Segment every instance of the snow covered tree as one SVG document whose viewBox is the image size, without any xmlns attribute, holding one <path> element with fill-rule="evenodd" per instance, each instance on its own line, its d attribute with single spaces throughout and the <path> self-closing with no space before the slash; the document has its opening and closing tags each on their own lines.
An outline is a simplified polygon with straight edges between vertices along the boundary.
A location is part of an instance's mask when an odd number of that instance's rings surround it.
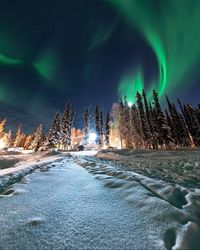
<svg viewBox="0 0 200 250">
<path fill-rule="evenodd" d="M 98 105 L 96 105 L 95 114 L 95 126 L 97 134 L 97 136 L 96 143 L 99 144 L 100 147 L 104 146 L 103 145 L 103 134 L 104 136 L 103 129 L 103 113 L 100 109 Z"/>
<path fill-rule="evenodd" d="M 40 124 L 37 128 L 34 134 L 34 138 L 30 146 L 30 149 L 36 151 L 38 150 L 42 141 L 42 124 Z"/>
<path fill-rule="evenodd" d="M 85 141 L 86 141 L 87 143 L 89 134 L 90 126 L 90 118 L 89 109 L 87 109 L 84 113 L 84 126 L 85 124 L 84 133 L 85 133 L 84 140 Z"/>
<path fill-rule="evenodd" d="M 195 145 L 199 147 L 200 145 L 200 125 L 198 121 L 198 119 L 192 106 L 193 105 L 186 104 L 188 105 L 184 105 L 184 111 L 187 118 L 188 126 L 189 129 L 193 138 L 193 140 L 195 144 Z"/>
<path fill-rule="evenodd" d="M 112 125 L 111 129 L 112 139 L 112 144 L 117 136 L 121 142 L 121 147 L 125 146 L 127 148 L 138 148 L 171 149 L 181 147 L 200 147 L 200 105 L 194 109 L 191 104 L 183 105 L 178 99 L 182 114 L 177 109 L 174 103 L 170 102 L 168 97 L 166 97 L 168 106 L 168 110 L 162 111 L 159 101 L 158 94 L 154 89 L 153 94 L 153 105 L 148 103 L 145 91 L 143 89 L 142 95 L 137 92 L 137 106 L 133 105 L 129 108 L 125 97 L 123 101 L 121 97 L 118 104 L 113 104 L 111 115 L 112 119 Z"/>
<path fill-rule="evenodd" d="M 54 148 L 57 147 L 59 148 L 60 147 L 61 131 L 61 114 L 58 112 L 57 112 L 55 117 L 53 121 L 50 129 L 45 141 L 42 146 L 43 148 L 54 147 Z"/>
<path fill-rule="evenodd" d="M 139 112 L 136 106 L 137 105 L 132 105 L 131 110 L 131 119 L 130 117 L 131 125 L 131 137 L 133 148 L 142 148 L 143 144 L 144 146 L 143 137 L 143 133 L 140 119 L 139 114 Z"/>
<path fill-rule="evenodd" d="M 171 135 L 171 130 L 167 123 L 166 117 L 162 111 L 159 101 L 158 97 L 158 93 L 154 90 L 153 89 L 153 94 L 154 104 L 156 115 L 156 120 L 158 131 L 158 140 L 161 147 L 166 148 L 171 148 L 171 144 L 175 143 L 174 142 L 174 140 Z"/>
<path fill-rule="evenodd" d="M 121 145 L 121 148 L 126 147 L 124 148 L 129 148 L 129 141 L 128 137 L 130 126 L 129 108 L 127 102 L 126 97 L 124 97 L 124 102 L 121 97 L 119 101 L 119 129 Z"/>
<path fill-rule="evenodd" d="M 152 143 L 151 143 L 155 149 L 157 142 L 157 138 L 154 126 L 152 115 L 150 108 L 150 105 L 147 100 L 146 94 L 144 90 L 144 88 L 142 94 L 143 96 L 144 104 L 146 117 L 149 127 L 152 138 Z"/>
<path fill-rule="evenodd" d="M 14 143 L 14 147 L 23 147 L 26 139 L 26 135 L 23 133 L 22 128 L 23 127 L 19 126 L 18 127 Z"/>
<path fill-rule="evenodd" d="M 62 143 L 64 147 L 64 149 L 69 148 L 71 145 L 72 138 L 71 137 L 71 133 L 73 125 L 74 113 L 74 111 L 72 105 L 70 101 L 68 101 L 65 109 L 61 123 L 61 133 Z"/>
<path fill-rule="evenodd" d="M 34 138 L 34 135 L 31 134 L 27 136 L 24 144 L 24 148 L 25 150 L 29 150 Z"/>
<path fill-rule="evenodd" d="M 107 147 L 109 147 L 109 143 L 110 131 L 110 115 L 111 114 L 107 113 L 106 120 L 105 129 L 106 133 L 105 134 L 105 139 Z"/>
<path fill-rule="evenodd" d="M 142 128 L 143 136 L 144 143 L 146 148 L 150 148 L 151 147 L 152 139 L 153 139 L 150 129 L 145 113 L 141 95 L 138 91 L 136 95 L 137 97 L 137 103 L 139 111 L 141 124 Z"/>
<path fill-rule="evenodd" d="M 4 144 L 5 142 L 5 147 L 7 148 L 11 147 L 13 142 L 12 137 L 12 133 L 10 129 L 9 132 L 4 134 L 3 138 Z"/>
<path fill-rule="evenodd" d="M 100 121 L 100 110 L 98 105 L 96 105 L 95 112 L 95 126 L 97 134 L 97 136 L 96 143 L 99 144 L 100 142 L 100 130 L 101 132 L 100 126 L 101 128 Z"/>
<path fill-rule="evenodd" d="M 99 120 L 100 129 L 100 133 L 99 144 L 102 148 L 103 144 L 103 138 L 104 134 L 103 129 L 103 113 L 101 110 Z"/>
<path fill-rule="evenodd" d="M 0 137 L 1 139 L 4 135 L 5 125 L 7 121 L 7 118 L 4 118 L 0 123 Z"/>
<path fill-rule="evenodd" d="M 168 97 L 166 96 L 168 107 L 170 113 L 171 123 L 168 122 L 169 126 L 170 126 L 173 137 L 177 146 L 183 147 L 185 146 L 189 146 L 191 143 L 190 137 L 180 113 L 177 110 L 175 105 L 170 102 Z M 169 118 L 168 116 L 168 120 L 169 122 Z"/>
</svg>

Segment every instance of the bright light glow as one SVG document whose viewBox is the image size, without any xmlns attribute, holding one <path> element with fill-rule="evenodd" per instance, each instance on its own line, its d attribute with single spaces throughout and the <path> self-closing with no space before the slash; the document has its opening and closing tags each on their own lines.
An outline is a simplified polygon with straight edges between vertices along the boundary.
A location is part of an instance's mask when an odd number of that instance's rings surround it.
<svg viewBox="0 0 200 250">
<path fill-rule="evenodd" d="M 90 132 L 89 135 L 89 140 L 88 138 L 89 142 L 95 142 L 95 141 L 97 137 L 96 133 L 94 132 Z"/>
<path fill-rule="evenodd" d="M 132 102 L 128 102 L 128 106 L 131 107 L 132 107 L 133 103 Z"/>
<path fill-rule="evenodd" d="M 6 148 L 4 147 L 6 146 L 3 140 L 2 138 L 0 141 L 0 149 Z"/>
</svg>

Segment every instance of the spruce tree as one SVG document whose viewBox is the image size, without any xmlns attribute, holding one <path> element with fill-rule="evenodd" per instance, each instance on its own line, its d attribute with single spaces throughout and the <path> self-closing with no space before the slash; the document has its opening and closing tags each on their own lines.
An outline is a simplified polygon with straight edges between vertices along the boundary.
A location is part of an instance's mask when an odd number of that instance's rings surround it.
<svg viewBox="0 0 200 250">
<path fill-rule="evenodd" d="M 61 139 L 61 114 L 58 112 L 57 112 L 55 117 L 52 123 L 51 127 L 47 136 L 46 141 L 43 146 L 45 150 L 46 149 L 50 147 L 54 147 L 55 148 L 56 146 L 60 147 Z"/>
<path fill-rule="evenodd" d="M 31 134 L 27 136 L 26 139 L 25 143 L 24 144 L 24 148 L 25 150 L 29 150 L 34 138 L 34 135 Z"/>
<path fill-rule="evenodd" d="M 4 134 L 3 138 L 4 144 L 5 142 L 5 147 L 7 148 L 11 147 L 13 142 L 12 139 L 12 133 L 10 129 L 9 132 Z"/>
<path fill-rule="evenodd" d="M 101 148 L 103 145 L 103 133 L 104 135 L 103 130 L 103 114 L 102 110 L 99 114 L 99 125 L 100 133 L 99 144 Z"/>
<path fill-rule="evenodd" d="M 105 134 L 105 139 L 107 147 L 109 147 L 110 143 L 110 139 L 109 141 L 110 137 L 110 116 L 109 111 L 106 116 L 106 120 L 105 129 L 106 133 Z"/>
<path fill-rule="evenodd" d="M 144 143 L 143 142 L 143 134 L 140 120 L 139 113 L 139 112 L 136 106 L 134 105 L 132 105 L 130 114 L 131 130 L 131 139 L 133 148 L 141 148 Z"/>
<path fill-rule="evenodd" d="M 153 122 L 151 114 L 149 105 L 147 101 L 146 92 L 145 94 L 144 88 L 142 93 L 144 102 L 146 117 L 149 127 L 152 137 L 154 134 L 154 129 Z"/>
<path fill-rule="evenodd" d="M 161 147 L 167 148 L 171 148 L 171 145 L 169 145 L 174 143 L 174 141 L 171 135 L 171 130 L 167 123 L 166 117 L 162 111 L 159 101 L 158 97 L 158 93 L 154 90 L 153 89 L 153 94 L 154 104 L 156 115 L 156 120 L 158 131 L 158 140 Z"/>
<path fill-rule="evenodd" d="M 126 148 L 132 148 L 133 144 L 132 140 L 131 127 L 131 110 L 128 104 L 126 96 L 124 98 L 123 116 L 124 114 L 124 123 L 123 128 L 124 126 L 124 137 Z"/>
<path fill-rule="evenodd" d="M 42 141 L 42 124 L 40 124 L 37 128 L 34 134 L 34 139 L 31 144 L 30 147 L 31 150 L 37 151 L 39 148 Z"/>
<path fill-rule="evenodd" d="M 14 147 L 20 147 L 21 146 L 21 142 L 24 136 L 23 133 L 21 125 L 19 126 L 18 127 L 16 134 L 14 143 Z"/>
<path fill-rule="evenodd" d="M 188 121 L 188 126 L 191 132 L 192 138 L 193 136 L 193 140 L 195 144 L 195 145 L 199 147 L 200 145 L 200 125 L 198 121 L 197 117 L 193 108 L 192 105 L 191 105 L 187 104 L 189 105 L 184 105 L 184 111 L 187 117 Z"/>
<path fill-rule="evenodd" d="M 71 145 L 71 136 L 73 124 L 74 115 L 74 111 L 72 105 L 70 101 L 68 101 L 64 112 L 61 124 L 61 130 L 62 144 L 64 145 L 64 149 L 69 148 Z"/>
<path fill-rule="evenodd" d="M 188 146 L 190 143 L 190 138 L 188 132 L 182 119 L 181 115 L 177 110 L 175 105 L 168 100 L 170 99 L 166 96 L 167 103 L 171 118 L 172 121 L 171 126 L 170 125 L 172 131 L 173 137 L 177 145 L 177 146 L 182 147 Z"/>
<path fill-rule="evenodd" d="M 100 121 L 100 110 L 98 105 L 96 105 L 95 112 L 95 125 L 97 136 L 96 143 L 99 144 L 100 142 L 100 134 L 101 130 L 100 126 L 101 128 Z"/>
<path fill-rule="evenodd" d="M 131 134 L 131 124 L 130 109 L 125 95 L 124 100 L 123 102 L 121 98 L 120 97 L 119 106 L 119 129 L 121 144 L 121 146 L 122 148 L 124 144 L 126 148 L 130 148 L 132 147 Z"/>
<path fill-rule="evenodd" d="M 125 122 L 124 111 L 124 104 L 121 97 L 120 96 L 119 105 L 119 130 L 120 138 L 121 148 L 123 147 L 123 143 L 126 131 L 125 132 L 124 126 Z"/>
<path fill-rule="evenodd" d="M 137 103 L 139 111 L 141 124 L 142 129 L 143 133 L 144 146 L 147 148 L 150 148 L 152 143 L 152 136 L 149 125 L 147 121 L 142 100 L 142 97 L 140 93 L 138 92 L 136 93 L 137 99 Z"/>
<path fill-rule="evenodd" d="M 89 133 L 90 127 L 90 118 L 89 109 L 87 109 L 84 113 L 84 126 L 85 124 L 84 132 L 85 136 L 84 137 L 84 141 L 87 142 L 88 140 Z"/>
</svg>

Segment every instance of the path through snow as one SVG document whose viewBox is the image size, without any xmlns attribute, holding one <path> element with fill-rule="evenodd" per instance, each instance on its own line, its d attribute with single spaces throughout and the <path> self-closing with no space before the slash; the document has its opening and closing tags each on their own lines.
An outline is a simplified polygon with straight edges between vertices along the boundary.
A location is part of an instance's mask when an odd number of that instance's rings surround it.
<svg viewBox="0 0 200 250">
<path fill-rule="evenodd" d="M 1 227 L 0 236 L 0 249 L 45 249 L 149 249 L 199 249 L 200 245 L 199 239 L 200 233 L 199 226 L 200 196 L 199 189 L 192 193 L 185 189 L 171 186 L 161 181 L 156 181 L 128 171 L 119 171 L 115 166 L 87 161 L 76 158 L 65 159 L 61 162 L 42 170 L 38 170 L 24 178 L 20 183 L 15 184 L 7 194 L 0 197 L 0 223 Z"/>
</svg>

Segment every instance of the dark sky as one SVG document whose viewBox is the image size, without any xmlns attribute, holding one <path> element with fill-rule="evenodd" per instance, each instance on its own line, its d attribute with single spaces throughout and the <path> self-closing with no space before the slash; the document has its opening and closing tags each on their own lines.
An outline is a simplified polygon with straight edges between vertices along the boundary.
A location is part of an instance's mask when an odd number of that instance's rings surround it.
<svg viewBox="0 0 200 250">
<path fill-rule="evenodd" d="M 1 118 L 6 115 L 8 119 L 8 124 L 13 127 L 22 122 L 25 129 L 33 128 L 41 121 L 47 129 L 57 109 L 62 111 L 67 100 L 70 99 L 76 110 L 76 125 L 81 124 L 82 112 L 89 106 L 92 112 L 94 104 L 99 104 L 105 111 L 109 110 L 113 102 L 117 101 L 119 96 L 119 85 L 125 75 L 133 74 L 136 68 L 141 67 L 144 76 L 145 88 L 149 89 L 153 80 L 159 77 L 159 60 L 154 49 L 144 34 L 144 29 L 139 26 L 147 24 L 140 22 L 127 20 L 128 10 L 120 11 L 118 7 L 108 1 L 98 0 L 59 0 L 55 1 L 47 0 L 1 1 L 0 13 L 0 102 L 1 106 L 0 111 Z M 196 74 L 188 85 L 184 83 L 184 90 L 172 97 L 180 97 L 185 101 L 198 104 L 199 94 L 198 74 Z M 149 2 L 148 8 L 159 11 L 157 0 L 146 0 L 142 3 Z M 140 5 L 141 10 L 148 7 Z M 200 62 L 196 58 L 196 66 Z M 171 91 L 176 90 L 175 84 Z M 159 27 L 154 27 L 159 32 Z"/>
</svg>

